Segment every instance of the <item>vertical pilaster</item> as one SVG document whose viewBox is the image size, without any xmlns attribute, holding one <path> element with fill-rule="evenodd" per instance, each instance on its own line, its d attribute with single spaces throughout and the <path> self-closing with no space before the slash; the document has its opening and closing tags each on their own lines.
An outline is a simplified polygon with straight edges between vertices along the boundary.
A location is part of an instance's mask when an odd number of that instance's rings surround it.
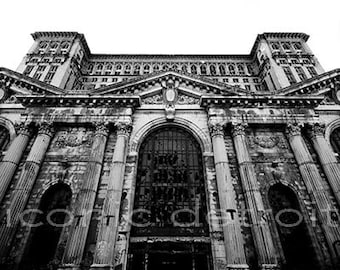
<svg viewBox="0 0 340 270">
<path fill-rule="evenodd" d="M 253 164 L 247 147 L 245 133 L 246 123 L 237 123 L 233 124 L 232 133 L 238 161 L 241 180 L 248 208 L 248 211 L 251 223 L 253 235 L 258 257 L 259 265 L 262 269 L 278 269 L 277 253 L 275 250 L 272 238 L 267 220 L 266 213 L 257 180 L 254 164 Z"/>
<path fill-rule="evenodd" d="M 317 214 L 327 240 L 332 257 L 336 258 L 337 254 L 335 247 L 336 243 L 340 240 L 340 230 L 338 221 L 332 221 L 330 214 L 333 209 L 332 203 L 322 183 L 322 178 L 319 171 L 310 154 L 301 134 L 301 125 L 294 123 L 288 123 L 286 131 L 287 135 L 293 152 L 297 161 L 302 178 L 306 186 L 308 192 L 312 200 L 316 205 Z"/>
<path fill-rule="evenodd" d="M 125 165 L 127 150 L 127 144 L 130 132 L 131 132 L 131 123 L 116 123 L 117 133 L 117 139 L 113 155 L 109 178 L 108 188 L 106 197 L 104 203 L 97 241 L 96 250 L 93 264 L 90 268 L 95 269 L 114 269 L 114 253 L 117 236 L 119 219 L 119 213 L 121 201 L 124 178 Z"/>
<path fill-rule="evenodd" d="M 12 142 L 7 151 L 3 159 L 0 163 L 0 203 L 1 203 L 6 193 L 6 191 L 20 162 L 22 155 L 28 144 L 30 135 L 30 129 L 27 123 L 22 123 L 19 127 L 17 134 L 18 134 Z"/>
<path fill-rule="evenodd" d="M 108 130 L 106 124 L 102 123 L 96 123 L 96 128 L 91 151 L 84 176 L 81 189 L 77 196 L 76 207 L 74 215 L 74 219 L 70 229 L 70 231 L 64 254 L 63 260 L 61 268 L 64 269 L 80 269 L 82 259 L 88 232 L 99 181 L 100 178 L 103 160 L 108 134 Z"/>
<path fill-rule="evenodd" d="M 337 201 L 337 202 L 340 207 L 340 164 L 337 160 L 329 144 L 326 140 L 324 136 L 325 128 L 325 124 L 316 123 L 311 125 L 309 131 L 309 135 L 319 158 L 322 167 L 327 177 L 329 183 L 333 191 Z"/>
<path fill-rule="evenodd" d="M 23 217 L 23 212 L 37 177 L 53 133 L 51 124 L 44 123 L 40 125 L 38 133 L 31 150 L 23 167 L 21 174 L 13 192 L 13 196 L 11 197 L 10 202 L 6 216 L 7 220 L 0 225 L 0 258 L 6 255 L 6 253 L 16 230 L 18 224 Z M 15 151 L 13 151 L 14 156 L 15 156 Z M 17 157 L 12 158 L 17 160 Z"/>
<path fill-rule="evenodd" d="M 217 184 L 220 207 L 220 211 L 222 218 L 222 223 L 226 253 L 227 269 L 247 269 L 249 268 L 246 261 L 244 246 L 239 219 L 239 216 L 236 203 L 236 194 L 232 183 L 232 179 L 230 171 L 229 164 L 224 138 L 224 129 L 222 125 L 218 124 L 210 124 L 209 127 L 212 138 Z"/>
</svg>

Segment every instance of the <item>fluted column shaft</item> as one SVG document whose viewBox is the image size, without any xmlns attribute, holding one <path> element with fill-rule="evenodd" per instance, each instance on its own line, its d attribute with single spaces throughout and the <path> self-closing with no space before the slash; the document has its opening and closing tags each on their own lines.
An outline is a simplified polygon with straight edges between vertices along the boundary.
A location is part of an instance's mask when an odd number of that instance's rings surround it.
<svg viewBox="0 0 340 270">
<path fill-rule="evenodd" d="M 310 196 L 315 203 L 318 217 L 321 224 L 333 258 L 337 257 L 334 247 L 335 242 L 340 240 L 340 234 L 339 223 L 331 220 L 330 213 L 333 209 L 332 203 L 323 185 L 320 173 L 310 154 L 306 145 L 301 135 L 301 127 L 296 124 L 287 124 L 287 133 L 291 147 L 297 161 L 301 175 Z"/>
<path fill-rule="evenodd" d="M 222 125 L 218 124 L 214 124 L 209 126 L 212 138 L 217 184 L 220 207 L 220 211 L 222 218 L 222 222 L 226 252 L 228 269 L 240 269 L 242 268 L 247 269 L 249 268 L 246 261 L 243 238 L 241 232 L 241 226 L 239 220 L 239 214 L 237 209 L 236 194 L 232 183 L 232 179 L 230 171 L 229 164 L 224 138 L 224 130 Z"/>
<path fill-rule="evenodd" d="M 114 269 L 114 253 L 119 221 L 119 215 L 124 177 L 125 165 L 127 149 L 127 144 L 131 127 L 130 123 L 117 123 L 117 139 L 113 155 L 109 179 L 107 194 L 104 203 L 97 241 L 96 250 L 93 264 L 90 268 L 95 269 Z"/>
<path fill-rule="evenodd" d="M 105 124 L 101 123 L 97 123 L 94 138 L 90 155 L 87 163 L 81 188 L 77 197 L 73 223 L 72 223 L 67 243 L 65 248 L 62 266 L 63 269 L 80 269 L 80 265 L 82 260 L 84 250 L 90 223 L 101 172 L 105 150 L 108 134 L 108 130 Z"/>
<path fill-rule="evenodd" d="M 278 266 L 277 256 L 270 231 L 265 209 L 256 176 L 254 164 L 253 165 L 246 143 L 245 130 L 246 124 L 244 123 L 238 123 L 233 125 L 232 133 L 238 161 L 241 180 L 248 208 L 249 217 L 252 224 L 252 230 L 255 244 L 258 256 L 258 259 L 261 269 L 276 269 Z"/>
<path fill-rule="evenodd" d="M 43 123 L 40 128 L 31 150 L 23 167 L 21 174 L 13 192 L 13 196 L 11 197 L 10 204 L 7 210 L 7 222 L 0 225 L 0 257 L 5 256 L 19 222 L 23 217 L 23 212 L 39 171 L 44 158 L 44 156 L 49 145 L 52 135 L 51 125 Z"/>
<path fill-rule="evenodd" d="M 337 202 L 340 207 L 340 164 L 335 157 L 330 145 L 325 139 L 324 134 L 325 126 L 321 124 L 317 123 L 310 128 L 309 132 L 314 148 L 317 153 L 322 167 L 327 177 L 329 183 L 333 191 L 337 201 Z"/>
<path fill-rule="evenodd" d="M 18 134 L 12 142 L 7 151 L 3 159 L 0 163 L 0 203 L 1 203 L 6 193 L 6 191 L 13 177 L 21 159 L 23 153 L 26 148 L 29 141 L 30 133 L 29 127 L 24 124 L 19 127 Z"/>
</svg>

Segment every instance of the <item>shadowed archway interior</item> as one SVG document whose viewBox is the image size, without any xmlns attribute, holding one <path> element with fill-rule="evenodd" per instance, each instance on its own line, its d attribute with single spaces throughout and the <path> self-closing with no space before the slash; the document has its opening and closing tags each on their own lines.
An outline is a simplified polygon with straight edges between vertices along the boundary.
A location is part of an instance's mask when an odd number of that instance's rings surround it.
<svg viewBox="0 0 340 270">
<path fill-rule="evenodd" d="M 283 250 L 285 258 L 282 268 L 284 270 L 315 270 L 320 269 L 317 262 L 316 257 L 306 225 L 298 200 L 293 190 L 282 184 L 276 184 L 269 189 L 268 197 L 270 205 L 272 209 Z"/>
<path fill-rule="evenodd" d="M 49 188 L 43 195 L 38 209 L 39 211 L 35 219 L 34 223 L 39 225 L 32 229 L 30 240 L 28 245 L 21 265 L 20 270 L 43 269 L 51 269 L 49 265 L 54 257 L 62 230 L 61 224 L 67 223 L 65 210 L 69 207 L 71 200 L 72 192 L 68 184 L 58 183 Z"/>
</svg>

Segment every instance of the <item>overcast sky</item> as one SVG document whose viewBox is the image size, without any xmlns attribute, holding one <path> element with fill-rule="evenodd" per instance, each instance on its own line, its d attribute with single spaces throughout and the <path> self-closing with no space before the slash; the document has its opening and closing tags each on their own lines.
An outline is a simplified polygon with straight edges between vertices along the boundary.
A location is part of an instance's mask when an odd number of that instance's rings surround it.
<svg viewBox="0 0 340 270">
<path fill-rule="evenodd" d="M 0 23 L 2 32 L 0 46 L 0 65 L 15 70 L 33 43 L 30 34 L 36 31 L 76 31 L 84 33 L 92 53 L 128 53 L 135 54 L 142 53 L 157 54 L 161 53 L 170 54 L 248 54 L 255 40 L 257 34 L 264 32 L 304 32 L 310 35 L 309 45 L 323 66 L 327 70 L 340 68 L 340 0 L 286 0 L 282 1 L 274 0 L 175 0 L 170 1 L 154 0 L 124 0 L 119 1 L 111 0 L 6 0 L 1 3 Z"/>
</svg>

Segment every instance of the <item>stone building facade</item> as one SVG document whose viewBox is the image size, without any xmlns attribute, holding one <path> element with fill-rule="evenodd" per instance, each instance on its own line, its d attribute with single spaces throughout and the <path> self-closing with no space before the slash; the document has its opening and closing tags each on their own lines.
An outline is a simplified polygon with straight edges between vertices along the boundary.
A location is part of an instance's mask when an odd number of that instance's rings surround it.
<svg viewBox="0 0 340 270">
<path fill-rule="evenodd" d="M 340 69 L 325 72 L 307 44 L 308 35 L 301 33 L 265 33 L 259 34 L 249 55 L 115 55 L 91 53 L 83 34 L 72 32 L 37 32 L 32 35 L 35 42 L 16 71 L 0 68 L 0 200 L 1 204 L 0 247 L 1 269 L 65 269 L 70 270 L 105 269 L 144 270 L 164 269 L 202 270 L 241 269 L 280 269 L 284 270 L 339 269 L 340 243 L 339 213 L 340 199 Z"/>
</svg>

